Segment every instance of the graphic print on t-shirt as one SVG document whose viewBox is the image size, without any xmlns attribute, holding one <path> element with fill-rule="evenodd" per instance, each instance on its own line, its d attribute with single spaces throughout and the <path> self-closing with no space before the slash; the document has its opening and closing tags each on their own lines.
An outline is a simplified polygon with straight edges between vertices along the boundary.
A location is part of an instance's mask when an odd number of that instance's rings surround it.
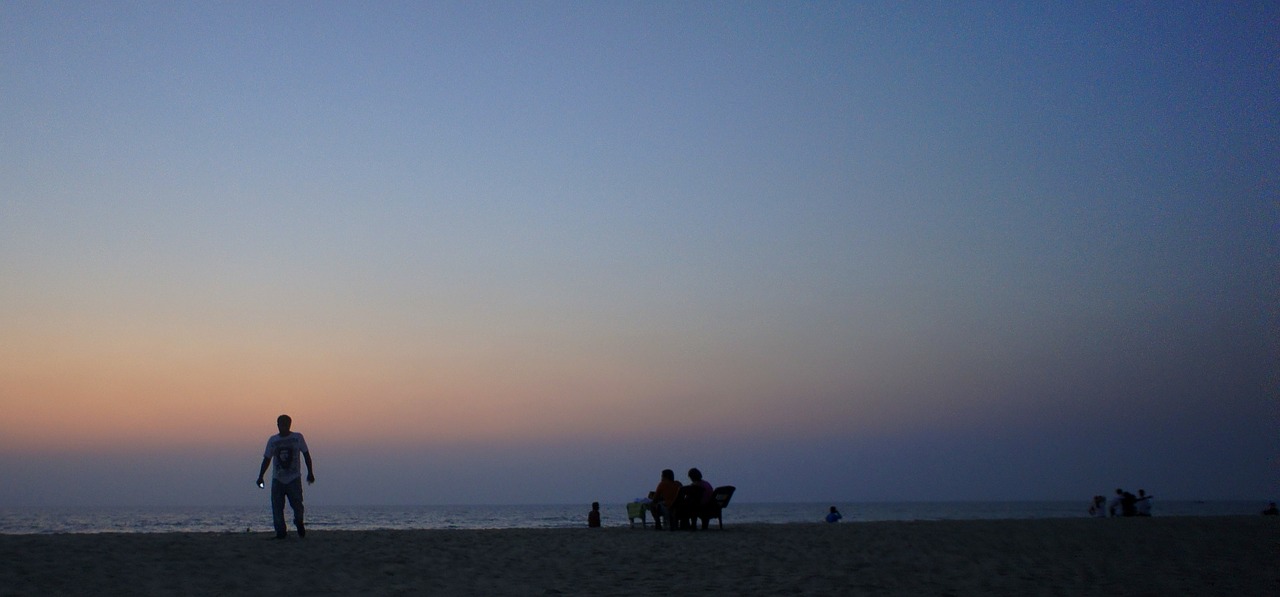
<svg viewBox="0 0 1280 597">
<path fill-rule="evenodd" d="M 295 432 L 286 437 L 274 436 L 269 439 L 264 456 L 272 458 L 273 470 L 273 478 L 281 482 L 289 483 L 300 476 L 301 462 L 301 455 L 307 451 L 306 443 L 301 434 Z"/>
<path fill-rule="evenodd" d="M 295 467 L 292 452 L 292 447 L 288 446 L 281 446 L 277 448 L 275 466 L 283 470 L 293 470 Z"/>
</svg>

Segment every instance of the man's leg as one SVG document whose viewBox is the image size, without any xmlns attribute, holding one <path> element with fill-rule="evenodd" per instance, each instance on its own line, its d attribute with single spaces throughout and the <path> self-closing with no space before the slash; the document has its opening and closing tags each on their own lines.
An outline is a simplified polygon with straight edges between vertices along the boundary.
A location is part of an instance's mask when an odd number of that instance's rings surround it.
<svg viewBox="0 0 1280 597">
<path fill-rule="evenodd" d="M 285 538 L 286 532 L 284 513 L 284 507 L 286 496 L 286 485 L 281 483 L 273 478 L 271 488 L 271 502 L 274 528 L 277 538 Z"/>
<path fill-rule="evenodd" d="M 299 537 L 305 537 L 304 514 L 305 510 L 303 499 L 302 481 L 300 477 L 288 485 L 286 494 L 291 508 L 294 514 L 294 523 L 298 533 Z"/>
</svg>

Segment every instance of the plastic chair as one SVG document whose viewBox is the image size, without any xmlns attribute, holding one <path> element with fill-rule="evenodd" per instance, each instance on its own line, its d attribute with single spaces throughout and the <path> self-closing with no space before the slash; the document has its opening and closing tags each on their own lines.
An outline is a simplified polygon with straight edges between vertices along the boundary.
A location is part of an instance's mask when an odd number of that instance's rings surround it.
<svg viewBox="0 0 1280 597">
<path fill-rule="evenodd" d="M 723 529 L 722 510 L 728 506 L 733 495 L 736 490 L 735 486 L 722 486 L 716 488 L 713 493 L 713 498 L 711 502 L 702 508 L 699 517 L 701 519 L 703 529 L 706 529 L 709 524 L 709 520 L 713 518 L 717 520 L 720 529 Z"/>
<path fill-rule="evenodd" d="M 626 504 L 627 513 L 630 526 L 634 528 L 635 521 L 638 517 L 641 522 L 642 528 L 647 526 L 646 513 L 648 509 L 648 505 L 641 502 L 631 502 Z"/>
</svg>

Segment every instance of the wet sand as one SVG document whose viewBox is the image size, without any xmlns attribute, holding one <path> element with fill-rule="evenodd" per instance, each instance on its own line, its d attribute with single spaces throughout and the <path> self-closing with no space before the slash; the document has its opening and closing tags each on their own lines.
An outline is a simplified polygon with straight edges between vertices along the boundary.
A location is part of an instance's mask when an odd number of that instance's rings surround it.
<svg viewBox="0 0 1280 597">
<path fill-rule="evenodd" d="M 306 539 L 272 540 L 268 534 L 120 534 L 0 535 L 0 595 L 667 595 L 673 592 L 704 595 L 1106 595 L 1280 595 L 1280 520 L 1261 517 L 1092 519 L 753 525 L 726 524 L 724 531 L 673 532 L 622 528 L 378 531 L 312 531 Z"/>
</svg>

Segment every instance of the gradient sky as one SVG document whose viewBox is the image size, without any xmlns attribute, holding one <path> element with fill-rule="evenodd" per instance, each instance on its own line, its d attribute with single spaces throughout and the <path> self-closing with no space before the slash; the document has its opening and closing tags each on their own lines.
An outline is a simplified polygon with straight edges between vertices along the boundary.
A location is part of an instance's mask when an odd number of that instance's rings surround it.
<svg viewBox="0 0 1280 597">
<path fill-rule="evenodd" d="M 1280 10 L 1274 2 L 1187 3 L 709 2 L 138 3 L 0 2 L 0 504 L 266 504 L 252 482 L 276 415 L 289 412 L 313 449 L 319 479 L 307 499 L 334 504 L 563 503 L 625 501 L 651 490 L 662 468 L 700 467 L 713 484 L 737 484 L 739 500 L 1081 499 L 1122 486 L 1173 499 L 1280 499 Z"/>
</svg>

